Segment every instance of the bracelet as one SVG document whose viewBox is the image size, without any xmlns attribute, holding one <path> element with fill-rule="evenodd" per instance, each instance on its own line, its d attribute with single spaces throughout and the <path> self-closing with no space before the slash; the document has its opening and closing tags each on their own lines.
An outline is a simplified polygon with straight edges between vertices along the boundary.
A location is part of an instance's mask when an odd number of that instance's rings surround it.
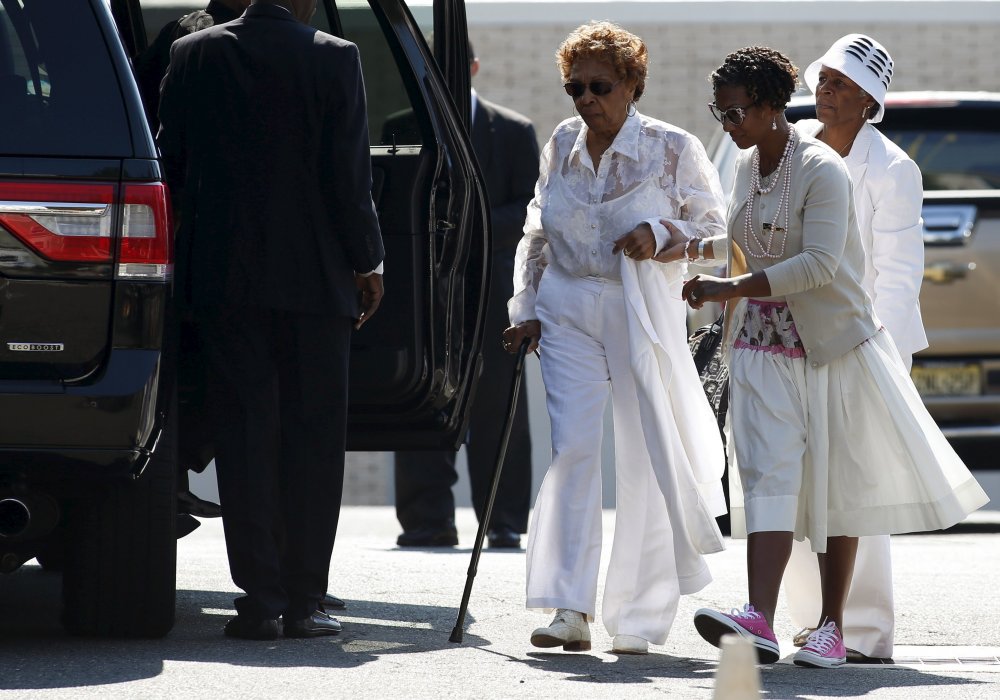
<svg viewBox="0 0 1000 700">
<path fill-rule="evenodd" d="M 703 238 L 698 242 L 697 252 L 698 260 L 705 260 L 705 256 L 704 252 L 706 240 Z"/>
<path fill-rule="evenodd" d="M 697 259 L 693 257 L 689 254 L 690 244 L 694 242 L 698 239 L 694 238 L 689 238 L 685 245 L 684 254 L 685 258 L 689 261 L 693 261 Z"/>
</svg>

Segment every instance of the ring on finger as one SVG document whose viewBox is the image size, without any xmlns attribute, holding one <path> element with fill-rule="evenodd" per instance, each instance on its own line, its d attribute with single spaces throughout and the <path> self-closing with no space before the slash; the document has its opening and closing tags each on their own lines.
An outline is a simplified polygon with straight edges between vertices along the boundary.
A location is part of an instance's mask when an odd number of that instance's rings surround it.
<svg viewBox="0 0 1000 700">
<path fill-rule="evenodd" d="M 691 302 L 692 301 L 696 301 L 698 300 L 698 296 L 696 292 L 692 292 L 690 295 Z"/>
</svg>

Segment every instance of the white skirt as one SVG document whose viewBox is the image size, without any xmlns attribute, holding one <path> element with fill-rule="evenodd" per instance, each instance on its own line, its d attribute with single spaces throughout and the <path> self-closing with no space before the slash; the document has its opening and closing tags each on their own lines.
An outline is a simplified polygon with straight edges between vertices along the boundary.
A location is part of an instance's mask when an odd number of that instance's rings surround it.
<svg viewBox="0 0 1000 700">
<path fill-rule="evenodd" d="M 738 468 L 730 470 L 733 536 L 762 531 L 793 531 L 796 539 L 809 538 L 815 551 L 824 552 L 827 537 L 891 534 L 942 529 L 957 523 L 990 500 L 929 416 L 888 333 L 883 330 L 828 365 L 812 367 L 803 354 L 785 305 L 750 300 L 741 336 L 731 354 L 731 409 L 733 457 Z"/>
</svg>

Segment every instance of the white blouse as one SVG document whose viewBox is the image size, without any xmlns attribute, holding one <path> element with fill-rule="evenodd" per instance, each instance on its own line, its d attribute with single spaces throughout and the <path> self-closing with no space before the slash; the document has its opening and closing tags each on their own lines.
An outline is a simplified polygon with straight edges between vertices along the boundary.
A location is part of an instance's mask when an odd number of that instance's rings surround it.
<svg viewBox="0 0 1000 700">
<path fill-rule="evenodd" d="M 512 325 L 535 318 L 535 293 L 545 267 L 551 264 L 576 277 L 595 276 L 611 280 L 621 280 L 620 258 L 612 253 L 614 242 L 646 220 L 653 227 L 659 251 L 669 236 L 658 220 L 667 219 L 689 237 L 704 238 L 726 233 L 724 201 L 718 175 L 698 138 L 674 126 L 636 113 L 627 120 L 595 169 L 586 146 L 588 128 L 579 116 L 559 124 L 540 156 L 540 173 L 515 257 L 514 294 L 508 305 Z M 661 264 L 647 260 L 643 264 Z"/>
</svg>

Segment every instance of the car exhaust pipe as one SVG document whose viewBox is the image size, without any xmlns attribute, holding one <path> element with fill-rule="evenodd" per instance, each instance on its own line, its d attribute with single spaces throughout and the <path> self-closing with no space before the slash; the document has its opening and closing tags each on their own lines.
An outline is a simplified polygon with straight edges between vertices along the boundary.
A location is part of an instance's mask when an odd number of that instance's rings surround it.
<svg viewBox="0 0 1000 700">
<path fill-rule="evenodd" d="M 12 542 L 40 538 L 50 533 L 59 524 L 60 510 L 56 501 L 48 494 L 31 491 L 24 489 L 0 492 L 0 542 Z"/>
<path fill-rule="evenodd" d="M 16 538 L 26 533 L 31 524 L 32 514 L 27 504 L 19 498 L 12 497 L 0 498 L 0 538 Z"/>
</svg>

